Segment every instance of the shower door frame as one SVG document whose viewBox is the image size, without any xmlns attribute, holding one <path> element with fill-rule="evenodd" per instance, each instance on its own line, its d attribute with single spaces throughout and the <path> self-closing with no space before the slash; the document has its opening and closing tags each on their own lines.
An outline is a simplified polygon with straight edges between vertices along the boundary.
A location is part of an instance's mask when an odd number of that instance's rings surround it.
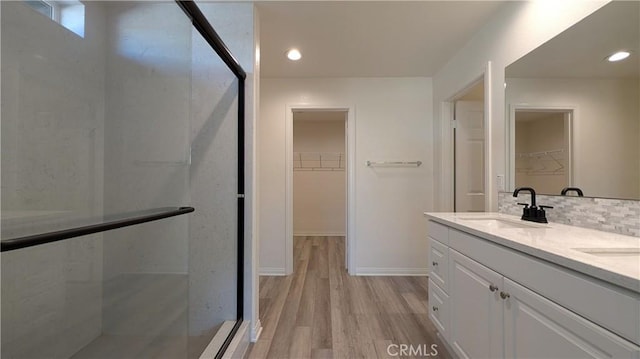
<svg viewBox="0 0 640 359">
<path fill-rule="evenodd" d="M 242 323 L 244 317 L 243 310 L 244 290 L 244 220 L 245 198 L 245 85 L 246 73 L 204 15 L 193 1 L 185 1 L 175 0 L 178 5 L 192 21 L 193 26 L 218 55 L 236 77 L 238 81 L 238 98 L 237 131 L 238 137 L 237 152 L 238 156 L 237 171 L 238 176 L 237 199 L 237 280 L 237 294 L 236 322 L 232 329 L 215 356 L 216 359 L 221 358 L 230 344 Z"/>
</svg>

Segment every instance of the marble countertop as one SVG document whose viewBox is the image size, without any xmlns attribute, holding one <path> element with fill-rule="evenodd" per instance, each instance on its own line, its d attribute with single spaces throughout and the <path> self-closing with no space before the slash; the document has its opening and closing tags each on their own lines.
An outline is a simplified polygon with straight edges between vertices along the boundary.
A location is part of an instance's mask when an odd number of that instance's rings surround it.
<svg viewBox="0 0 640 359">
<path fill-rule="evenodd" d="M 640 294 L 640 238 L 561 224 L 554 223 L 542 224 L 525 221 L 516 216 L 497 213 L 425 213 L 425 216 L 429 219 L 527 254 L 634 291 Z M 526 228 L 516 228 L 520 225 Z"/>
</svg>

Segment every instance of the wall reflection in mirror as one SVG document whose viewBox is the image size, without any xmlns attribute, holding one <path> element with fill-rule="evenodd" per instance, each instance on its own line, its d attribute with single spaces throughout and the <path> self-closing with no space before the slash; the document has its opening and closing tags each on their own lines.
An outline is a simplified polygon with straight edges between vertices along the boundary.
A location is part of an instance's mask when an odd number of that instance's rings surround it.
<svg viewBox="0 0 640 359">
<path fill-rule="evenodd" d="M 559 195 L 564 187 L 580 187 L 586 197 L 600 197 L 640 199 L 640 2 L 621 1 L 608 4 L 506 68 L 506 114 L 509 130 L 509 168 L 511 189 L 521 186 L 532 186 L 541 193 Z M 623 60 L 615 62 L 608 61 L 608 56 L 620 50 L 630 51 L 630 56 Z"/>
</svg>

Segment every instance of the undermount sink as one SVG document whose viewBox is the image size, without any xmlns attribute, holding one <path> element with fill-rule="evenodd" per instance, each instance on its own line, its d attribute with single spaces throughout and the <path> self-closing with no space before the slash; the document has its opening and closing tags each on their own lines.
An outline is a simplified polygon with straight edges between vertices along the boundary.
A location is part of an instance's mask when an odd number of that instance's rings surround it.
<svg viewBox="0 0 640 359">
<path fill-rule="evenodd" d="M 625 257 L 636 257 L 640 258 L 640 248 L 572 248 L 575 250 L 584 253 L 600 257 L 618 257 L 616 258 Z"/>
<path fill-rule="evenodd" d="M 493 228 L 501 228 L 505 229 L 510 228 L 540 228 L 540 225 L 531 224 L 519 221 L 515 221 L 501 218 L 477 217 L 469 217 L 467 218 L 460 218 L 461 220 L 483 225 Z"/>
</svg>

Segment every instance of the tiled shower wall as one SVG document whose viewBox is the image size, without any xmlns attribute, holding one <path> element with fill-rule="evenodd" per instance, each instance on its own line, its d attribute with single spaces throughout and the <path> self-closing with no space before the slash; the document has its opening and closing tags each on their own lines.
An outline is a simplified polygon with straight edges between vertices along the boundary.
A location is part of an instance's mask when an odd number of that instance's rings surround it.
<svg viewBox="0 0 640 359">
<path fill-rule="evenodd" d="M 536 195 L 536 205 L 547 205 L 555 208 L 546 210 L 549 222 L 553 222 L 627 235 L 640 237 L 640 201 L 634 200 L 581 197 L 541 195 Z M 500 192 L 499 197 L 499 212 L 518 216 L 522 215 L 522 206 L 516 203 L 521 202 L 530 203 L 530 195 L 522 193 L 516 198 L 509 192 Z"/>
</svg>

